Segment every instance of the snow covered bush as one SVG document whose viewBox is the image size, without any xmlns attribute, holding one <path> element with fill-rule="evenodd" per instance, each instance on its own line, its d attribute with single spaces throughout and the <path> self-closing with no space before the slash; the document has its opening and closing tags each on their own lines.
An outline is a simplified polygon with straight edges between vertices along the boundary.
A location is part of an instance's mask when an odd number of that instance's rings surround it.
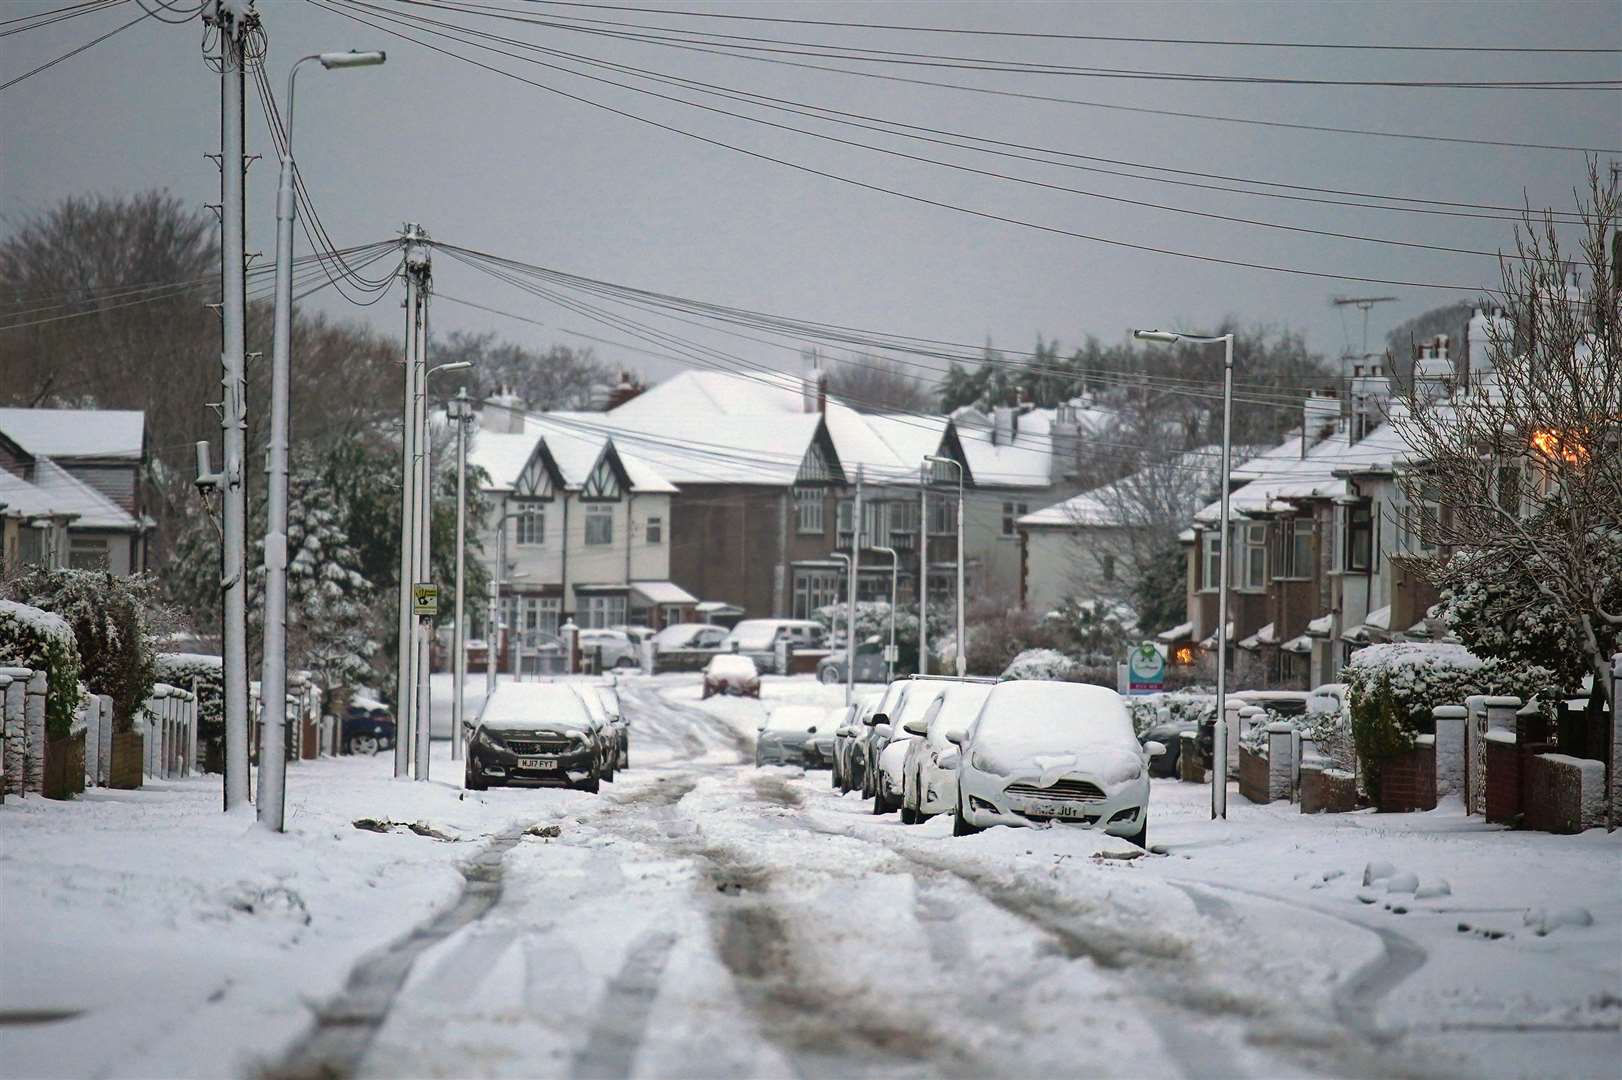
<svg viewBox="0 0 1622 1080">
<path fill-rule="evenodd" d="M 158 603 L 155 583 L 145 575 L 119 576 L 103 571 L 34 567 L 12 581 L 7 589 L 16 600 L 59 614 L 69 626 L 76 641 L 80 671 L 75 680 L 82 679 L 93 692 L 113 698 L 115 731 L 127 730 L 156 680 L 155 650 L 148 616 Z"/>
<path fill-rule="evenodd" d="M 1487 662 L 1457 644 L 1395 643 L 1365 647 L 1354 654 L 1342 677 L 1348 686 L 1352 736 L 1368 795 L 1378 801 L 1381 764 L 1413 747 L 1417 735 L 1431 727 L 1431 710 L 1438 705 L 1461 704 L 1472 694 L 1525 693 L 1525 670 L 1512 671 L 1505 665 Z"/>
<path fill-rule="evenodd" d="M 224 734 L 223 667 L 221 656 L 191 653 L 164 653 L 157 656 L 157 674 L 162 682 L 188 690 L 195 686 L 198 696 L 198 742 L 222 742 Z"/>
<path fill-rule="evenodd" d="M 1215 717 L 1215 693 L 1176 691 L 1127 697 L 1126 703 L 1136 731 L 1140 738 L 1154 725 L 1161 722 L 1160 713 L 1162 709 L 1166 710 L 1170 722 L 1196 724 Z"/>
<path fill-rule="evenodd" d="M 1071 680 L 1080 666 L 1073 660 L 1057 650 L 1042 648 L 1021 651 L 1000 675 L 1005 680 Z"/>
<path fill-rule="evenodd" d="M 46 672 L 48 684 L 46 727 L 50 738 L 62 738 L 70 733 L 79 702 L 80 659 L 73 631 L 61 616 L 36 607 L 8 600 L 0 600 L 0 665 L 25 667 Z"/>
</svg>

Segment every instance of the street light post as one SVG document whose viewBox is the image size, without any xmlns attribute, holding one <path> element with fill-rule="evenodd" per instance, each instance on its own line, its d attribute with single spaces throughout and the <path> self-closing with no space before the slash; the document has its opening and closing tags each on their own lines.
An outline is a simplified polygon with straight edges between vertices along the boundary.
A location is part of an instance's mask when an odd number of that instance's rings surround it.
<svg viewBox="0 0 1622 1080">
<path fill-rule="evenodd" d="M 281 156 L 277 204 L 270 436 L 267 463 L 267 521 L 263 555 L 266 573 L 264 609 L 264 651 L 262 663 L 258 822 L 276 831 L 284 830 L 285 754 L 284 722 L 287 674 L 286 633 L 287 516 L 293 228 L 296 215 L 295 172 L 292 148 L 296 77 L 303 64 L 314 59 L 328 69 L 376 65 L 385 62 L 385 53 L 381 52 L 334 52 L 308 55 L 295 62 L 288 75 L 286 139 Z"/>
<path fill-rule="evenodd" d="M 889 555 L 892 561 L 892 582 L 889 621 L 889 643 L 886 651 L 887 681 L 893 681 L 895 664 L 897 655 L 896 642 L 896 607 L 898 595 L 898 553 L 891 547 L 875 546 L 873 550 Z"/>
<path fill-rule="evenodd" d="M 960 678 L 966 675 L 965 630 L 965 581 L 964 516 L 964 472 L 962 464 L 954 459 L 936 455 L 927 455 L 924 460 L 929 463 L 950 465 L 957 470 L 958 490 L 956 531 L 957 547 L 956 586 L 957 598 L 955 660 L 956 673 Z M 926 520 L 921 527 L 927 532 L 928 524 Z"/>
<path fill-rule="evenodd" d="M 431 436 L 428 423 L 428 391 L 431 378 L 440 373 L 467 370 L 474 366 L 470 360 L 442 363 L 426 370 L 422 379 L 416 408 L 417 444 L 420 450 L 417 492 L 420 506 L 416 517 L 418 574 L 426 581 L 432 578 L 431 551 L 431 515 L 432 499 Z M 414 736 L 416 749 L 415 780 L 424 781 L 430 780 L 431 718 L 431 646 L 433 635 L 433 619 L 423 616 L 417 624 L 417 682 Z M 427 332 L 424 326 L 418 355 L 419 362 L 426 363 Z"/>
<path fill-rule="evenodd" d="M 1213 758 L 1211 803 L 1213 819 L 1226 817 L 1227 755 L 1227 733 L 1226 712 L 1230 522 L 1229 478 L 1230 474 L 1233 367 L 1233 334 L 1213 335 L 1194 335 L 1155 330 L 1133 330 L 1135 339 L 1166 343 L 1187 342 L 1197 344 L 1224 342 L 1223 436 L 1221 458 L 1221 476 L 1217 650 L 1217 706 L 1213 734 Z"/>
<path fill-rule="evenodd" d="M 453 761 L 461 760 L 464 716 L 464 688 L 466 672 L 464 609 L 466 476 L 466 429 L 472 418 L 466 388 L 460 386 L 455 403 L 457 454 L 457 479 L 455 591 L 453 621 L 453 699 L 451 756 Z"/>
<path fill-rule="evenodd" d="M 855 580 L 851 572 L 852 568 L 851 557 L 845 553 L 837 551 L 830 553 L 831 557 L 842 561 L 846 565 L 848 588 L 852 591 L 855 587 Z M 853 653 L 848 650 L 848 643 L 853 639 L 855 631 L 855 609 L 853 604 L 847 607 L 847 657 L 853 657 Z M 847 692 L 847 704 L 849 704 L 849 693 Z"/>
<path fill-rule="evenodd" d="M 919 642 L 918 675 L 929 675 L 928 654 L 927 604 L 928 578 L 928 495 L 931 472 L 929 463 L 923 462 L 920 466 L 920 487 L 919 568 L 917 587 L 919 627 Z"/>
</svg>

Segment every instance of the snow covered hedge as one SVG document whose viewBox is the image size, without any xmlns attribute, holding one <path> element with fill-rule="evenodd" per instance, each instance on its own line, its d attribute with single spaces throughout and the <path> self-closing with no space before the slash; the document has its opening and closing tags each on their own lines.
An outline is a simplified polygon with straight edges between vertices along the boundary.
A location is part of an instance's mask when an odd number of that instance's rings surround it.
<svg viewBox="0 0 1622 1080">
<path fill-rule="evenodd" d="M 46 672 L 48 681 L 46 727 L 50 738 L 62 738 L 70 733 L 79 704 L 80 658 L 74 634 L 66 620 L 54 613 L 10 600 L 0 600 L 0 665 L 25 667 Z"/>
<path fill-rule="evenodd" d="M 1069 680 L 1075 676 L 1079 665 L 1065 654 L 1053 649 L 1035 648 L 1025 650 L 1017 654 L 1000 676 L 1007 680 Z"/>
<path fill-rule="evenodd" d="M 113 697 L 115 731 L 128 731 L 156 681 L 155 653 L 148 614 L 157 607 L 157 592 L 153 580 L 143 575 L 123 577 L 103 571 L 34 568 L 9 583 L 8 590 L 14 598 L 62 616 L 76 641 L 81 671 L 79 675 L 94 693 Z"/>
<path fill-rule="evenodd" d="M 1355 653 L 1341 676 L 1348 686 L 1352 733 L 1368 794 L 1377 801 L 1381 763 L 1414 747 L 1416 736 L 1431 725 L 1431 709 L 1443 704 L 1462 704 L 1468 695 L 1524 693 L 1526 676 L 1501 664 L 1482 660 L 1459 644 L 1413 643 L 1374 644 Z"/>
<path fill-rule="evenodd" d="M 1126 703 L 1136 731 L 1140 738 L 1153 726 L 1160 722 L 1160 710 L 1166 710 L 1169 721 L 1183 723 L 1199 723 L 1215 717 L 1215 693 L 1176 691 L 1127 697 Z"/>
<path fill-rule="evenodd" d="M 215 655 L 191 653 L 164 653 L 157 656 L 157 672 L 159 680 L 190 691 L 196 685 L 199 712 L 198 737 L 200 742 L 223 740 L 224 730 L 223 691 L 223 665 L 221 657 Z"/>
</svg>

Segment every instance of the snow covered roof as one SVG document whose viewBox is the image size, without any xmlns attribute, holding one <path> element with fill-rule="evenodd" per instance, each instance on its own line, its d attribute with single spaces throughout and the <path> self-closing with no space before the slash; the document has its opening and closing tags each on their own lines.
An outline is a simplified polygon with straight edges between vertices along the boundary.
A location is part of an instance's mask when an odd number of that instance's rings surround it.
<svg viewBox="0 0 1622 1080">
<path fill-rule="evenodd" d="M 1193 623 L 1188 621 L 1156 634 L 1156 641 L 1163 643 L 1175 643 L 1190 639 L 1193 631 Z"/>
<path fill-rule="evenodd" d="M 1333 613 L 1327 613 L 1309 621 L 1306 631 L 1307 636 L 1327 637 L 1332 633 Z"/>
<path fill-rule="evenodd" d="M 0 408 L 0 431 L 31 454 L 67 458 L 116 458 L 139 460 L 142 455 L 144 440 L 144 412 L 136 410 L 51 409 L 37 408 Z"/>
<path fill-rule="evenodd" d="M 145 523 L 81 481 L 48 457 L 39 455 L 33 463 L 34 480 L 30 482 L 0 468 L 0 515 L 20 518 L 51 517 L 71 519 L 70 528 L 139 531 Z"/>
<path fill-rule="evenodd" d="M 1261 646 L 1276 644 L 1275 624 L 1270 622 L 1251 635 L 1237 643 L 1239 648 L 1249 651 L 1257 651 Z"/>
<path fill-rule="evenodd" d="M 1365 617 L 1362 624 L 1342 634 L 1343 640 L 1355 643 L 1364 643 L 1381 640 L 1389 636 L 1391 609 L 1389 605 L 1370 611 Z"/>
<path fill-rule="evenodd" d="M 1202 648 L 1211 649 L 1217 645 L 1217 634 L 1215 630 L 1205 638 L 1201 640 L 1199 644 Z M 1234 623 L 1230 620 L 1226 625 L 1226 637 L 1231 641 L 1234 634 Z"/>
<path fill-rule="evenodd" d="M 642 457 L 620 446 L 606 434 L 585 425 L 572 424 L 565 418 L 571 414 L 557 414 L 548 417 L 532 416 L 526 418 L 524 433 L 510 433 L 482 430 L 475 432 L 468 454 L 469 463 L 483 468 L 490 475 L 490 489 L 498 491 L 511 491 L 537 447 L 544 440 L 547 452 L 560 470 L 566 489 L 577 490 L 582 487 L 611 441 L 630 481 L 633 493 L 673 493 L 678 489 L 659 469 Z"/>
<path fill-rule="evenodd" d="M 1216 487 L 1220 469 L 1220 447 L 1207 447 L 1184 452 L 1167 461 L 1147 466 L 1138 473 L 1032 512 L 1019 518 L 1020 526 L 1040 528 L 1051 527 L 1113 526 L 1125 523 L 1120 520 L 1122 508 L 1142 501 L 1136 493 L 1143 490 L 1142 485 L 1164 486 L 1152 479 L 1158 471 L 1170 468 L 1194 477 L 1200 487 Z"/>
<path fill-rule="evenodd" d="M 632 581 L 630 585 L 631 590 L 642 597 L 650 604 L 669 605 L 690 605 L 697 604 L 697 598 L 673 582 L 667 581 Z"/>
<path fill-rule="evenodd" d="M 1305 634 L 1301 634 L 1284 643 L 1281 647 L 1284 651 L 1300 655 L 1310 654 L 1312 647 L 1311 639 Z"/>
</svg>

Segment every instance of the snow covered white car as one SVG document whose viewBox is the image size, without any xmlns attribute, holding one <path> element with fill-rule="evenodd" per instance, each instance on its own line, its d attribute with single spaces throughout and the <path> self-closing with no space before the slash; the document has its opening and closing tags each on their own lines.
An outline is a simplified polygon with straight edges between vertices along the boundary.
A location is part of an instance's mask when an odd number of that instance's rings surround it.
<svg viewBox="0 0 1622 1080">
<path fill-rule="evenodd" d="M 937 814 L 952 812 L 956 803 L 958 750 L 946 738 L 946 732 L 969 726 L 992 690 L 989 682 L 953 684 L 920 718 L 908 722 L 909 734 L 916 737 L 908 740 L 902 770 L 903 782 L 901 816 L 904 824 L 922 823 Z"/>
<path fill-rule="evenodd" d="M 721 654 L 712 658 L 704 668 L 702 697 L 706 699 L 716 694 L 727 694 L 760 698 L 760 677 L 754 662 L 747 657 L 731 654 Z"/>
<path fill-rule="evenodd" d="M 594 793 L 598 791 L 602 758 L 596 725 L 578 692 L 566 685 L 554 683 L 501 683 L 485 705 L 468 745 L 465 778 L 466 789 L 478 791 L 492 785 L 522 784 L 570 786 Z"/>
<path fill-rule="evenodd" d="M 1034 822 L 1067 821 L 1099 828 L 1145 847 L 1150 781 L 1144 764 L 1161 748 L 1156 744 L 1140 747 L 1120 696 L 1107 688 L 1077 683 L 1023 680 L 996 684 L 969 728 L 949 730 L 946 738 L 960 749 L 954 835 L 965 835 L 993 825 L 1026 825 Z"/>
</svg>

